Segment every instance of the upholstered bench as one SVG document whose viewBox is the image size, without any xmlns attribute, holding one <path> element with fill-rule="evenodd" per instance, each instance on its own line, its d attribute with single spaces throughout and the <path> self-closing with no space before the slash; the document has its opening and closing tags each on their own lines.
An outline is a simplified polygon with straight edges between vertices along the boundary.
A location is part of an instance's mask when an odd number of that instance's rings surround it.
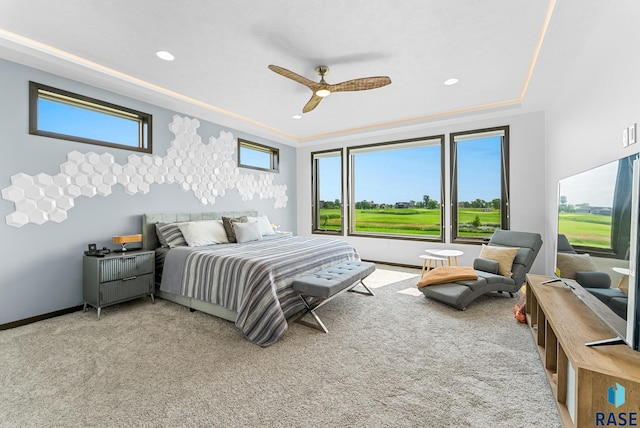
<svg viewBox="0 0 640 428">
<path fill-rule="evenodd" d="M 314 311 L 345 291 L 351 291 L 374 296 L 373 292 L 363 283 L 363 279 L 375 271 L 375 263 L 357 261 L 346 261 L 310 274 L 305 274 L 296 278 L 292 284 L 293 289 L 298 292 L 300 297 L 306 307 L 294 321 L 329 333 L 327 329 L 318 316 Z M 313 316 L 317 324 L 309 323 L 301 319 L 308 313 Z M 353 289 L 359 284 L 363 286 L 365 291 Z"/>
</svg>

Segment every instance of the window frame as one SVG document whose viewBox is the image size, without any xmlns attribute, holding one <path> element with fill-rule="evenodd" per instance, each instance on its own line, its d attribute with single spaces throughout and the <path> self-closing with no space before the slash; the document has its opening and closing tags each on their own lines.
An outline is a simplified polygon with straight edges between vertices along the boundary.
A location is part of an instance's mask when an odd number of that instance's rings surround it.
<svg viewBox="0 0 640 428">
<path fill-rule="evenodd" d="M 496 127 L 479 129 L 450 133 L 450 196 L 451 218 L 451 243 L 478 244 L 486 243 L 489 238 L 483 237 L 478 237 L 458 236 L 458 207 L 457 152 L 457 144 L 456 137 L 469 135 L 478 134 L 478 138 L 483 138 L 480 134 L 487 134 L 499 132 L 503 132 L 504 134 L 501 139 L 500 150 L 501 165 L 500 184 L 501 188 L 500 192 L 501 202 L 501 224 L 500 228 L 504 230 L 509 230 L 510 226 L 510 206 L 509 199 L 510 195 L 509 146 L 509 125 Z"/>
<path fill-rule="evenodd" d="M 238 138 L 237 150 L 238 162 L 238 167 L 270 172 L 279 173 L 279 164 L 280 162 L 279 149 L 277 148 L 254 142 L 242 138 Z M 243 148 L 254 150 L 262 152 L 269 153 L 270 159 L 270 168 L 263 168 L 258 166 L 242 163 L 241 152 L 242 147 Z"/>
<path fill-rule="evenodd" d="M 394 239 L 414 241 L 437 242 L 445 242 L 445 182 L 445 134 L 414 138 L 347 147 L 347 205 L 346 209 L 347 221 L 347 235 L 350 236 L 387 239 Z M 353 187 L 355 182 L 352 152 L 364 149 L 379 147 L 387 147 L 395 145 L 406 145 L 422 141 L 431 141 L 434 140 L 439 140 L 440 152 L 440 198 L 439 202 L 440 216 L 440 233 L 438 237 L 381 233 L 375 233 L 359 232 L 355 231 L 355 216 L 354 211 L 356 203 L 354 200 L 354 191 Z"/>
<path fill-rule="evenodd" d="M 152 154 L 152 115 L 132 109 L 68 91 L 35 82 L 29 80 L 29 134 L 89 144 L 147 153 Z M 133 120 L 138 122 L 138 146 L 128 145 L 65 134 L 42 130 L 38 128 L 39 120 L 39 113 L 38 102 L 41 98 L 41 92 L 46 92 L 49 100 L 87 110 L 92 110 L 100 113 Z"/>
<path fill-rule="evenodd" d="M 343 236 L 345 227 L 345 218 L 344 187 L 344 148 L 338 148 L 312 152 L 311 151 L 312 191 L 312 234 L 323 234 Z M 316 155 L 325 155 L 335 153 L 340 157 L 340 190 L 341 212 L 340 231 L 319 228 L 319 215 L 320 211 L 319 202 L 319 186 L 317 163 Z"/>
</svg>

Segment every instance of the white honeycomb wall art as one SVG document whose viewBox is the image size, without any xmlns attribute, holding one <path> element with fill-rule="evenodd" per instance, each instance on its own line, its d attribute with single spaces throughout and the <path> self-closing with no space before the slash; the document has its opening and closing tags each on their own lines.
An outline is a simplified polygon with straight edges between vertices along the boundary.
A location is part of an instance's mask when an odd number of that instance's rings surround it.
<svg viewBox="0 0 640 428">
<path fill-rule="evenodd" d="M 93 152 L 83 153 L 74 151 L 67 154 L 67 161 L 59 165 L 60 171 L 56 176 L 43 173 L 33 176 L 19 172 L 11 177 L 11 185 L 1 190 L 2 198 L 15 204 L 15 211 L 5 216 L 8 226 L 21 227 L 29 223 L 41 225 L 49 221 L 59 223 L 67 220 L 67 212 L 74 207 L 76 197 L 110 196 L 113 186 L 121 185 L 129 195 L 150 193 L 152 184 L 177 184 L 182 191 L 191 192 L 202 205 L 212 205 L 230 189 L 236 189 L 244 202 L 255 199 L 274 199 L 274 208 L 285 208 L 288 200 L 286 185 L 273 184 L 274 174 L 240 174 L 233 156 L 238 144 L 230 132 L 221 131 L 218 138 L 210 137 L 207 145 L 196 132 L 201 123 L 196 119 L 175 115 L 168 127 L 175 136 L 165 156 L 131 154 L 124 165 L 116 163 L 113 155 L 106 153 L 98 154 Z"/>
</svg>

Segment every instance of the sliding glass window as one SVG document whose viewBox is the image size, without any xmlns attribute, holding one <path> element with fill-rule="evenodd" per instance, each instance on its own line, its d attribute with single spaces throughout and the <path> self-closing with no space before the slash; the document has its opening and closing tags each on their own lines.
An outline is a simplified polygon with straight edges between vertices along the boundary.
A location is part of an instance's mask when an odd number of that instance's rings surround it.
<svg viewBox="0 0 640 428">
<path fill-rule="evenodd" d="M 509 126 L 455 133 L 450 134 L 451 159 L 451 175 L 452 241 L 457 242 L 481 242 L 490 238 L 496 229 L 509 229 Z"/>
<path fill-rule="evenodd" d="M 29 81 L 30 114 L 29 119 L 29 133 L 31 134 L 104 146 L 120 148 L 148 153 L 152 152 L 151 124 L 152 116 L 148 114 L 88 97 Z"/>
<path fill-rule="evenodd" d="M 342 234 L 343 228 L 343 201 L 342 197 L 343 181 L 342 175 L 343 153 L 342 149 L 312 153 L 312 176 L 313 218 L 312 223 L 313 233 L 317 233 Z"/>
<path fill-rule="evenodd" d="M 443 241 L 442 229 L 443 213 L 442 207 L 443 195 L 444 136 L 429 137 L 348 148 L 349 182 L 349 234 L 391 238 Z"/>
</svg>

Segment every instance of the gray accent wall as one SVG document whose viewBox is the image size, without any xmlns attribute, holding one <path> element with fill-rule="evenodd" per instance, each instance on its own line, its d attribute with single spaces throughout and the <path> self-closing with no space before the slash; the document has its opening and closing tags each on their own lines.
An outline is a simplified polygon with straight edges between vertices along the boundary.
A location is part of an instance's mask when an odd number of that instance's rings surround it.
<svg viewBox="0 0 640 428">
<path fill-rule="evenodd" d="M 6 224 L 5 217 L 16 210 L 13 201 L 0 200 L 0 325 L 76 306 L 82 304 L 82 256 L 89 243 L 95 243 L 100 247 L 117 248 L 110 240 L 113 235 L 140 233 L 142 213 L 177 212 L 231 211 L 255 210 L 266 215 L 283 230 L 296 230 L 296 154 L 294 148 L 212 123 L 200 120 L 199 134 L 206 145 L 211 137 L 217 138 L 221 131 L 231 132 L 236 139 L 241 138 L 278 148 L 280 152 L 280 172 L 274 175 L 273 185 L 287 185 L 288 204 L 283 208 L 274 208 L 274 198 L 244 201 L 235 189 L 230 189 L 212 205 L 202 205 L 191 192 L 183 192 L 176 183 L 152 184 L 149 193 L 128 195 L 121 185 L 114 185 L 111 196 L 75 197 L 75 206 L 68 211 L 68 219 L 59 223 L 50 221 L 41 225 L 27 224 L 21 227 L 11 227 Z M 0 113 L 2 128 L 0 139 L 0 189 L 11 186 L 11 176 L 21 173 L 32 175 L 42 173 L 54 175 L 60 172 L 60 164 L 66 161 L 68 153 L 73 151 L 113 154 L 116 163 L 125 164 L 129 155 L 135 152 L 32 135 L 28 133 L 28 84 L 30 80 L 149 113 L 153 115 L 153 155 L 164 156 L 175 136 L 168 128 L 175 115 L 185 115 L 4 60 L 0 60 Z M 256 178 L 264 172 L 240 168 L 240 174 L 255 174 Z M 237 152 L 233 155 L 237 163 Z"/>
</svg>

